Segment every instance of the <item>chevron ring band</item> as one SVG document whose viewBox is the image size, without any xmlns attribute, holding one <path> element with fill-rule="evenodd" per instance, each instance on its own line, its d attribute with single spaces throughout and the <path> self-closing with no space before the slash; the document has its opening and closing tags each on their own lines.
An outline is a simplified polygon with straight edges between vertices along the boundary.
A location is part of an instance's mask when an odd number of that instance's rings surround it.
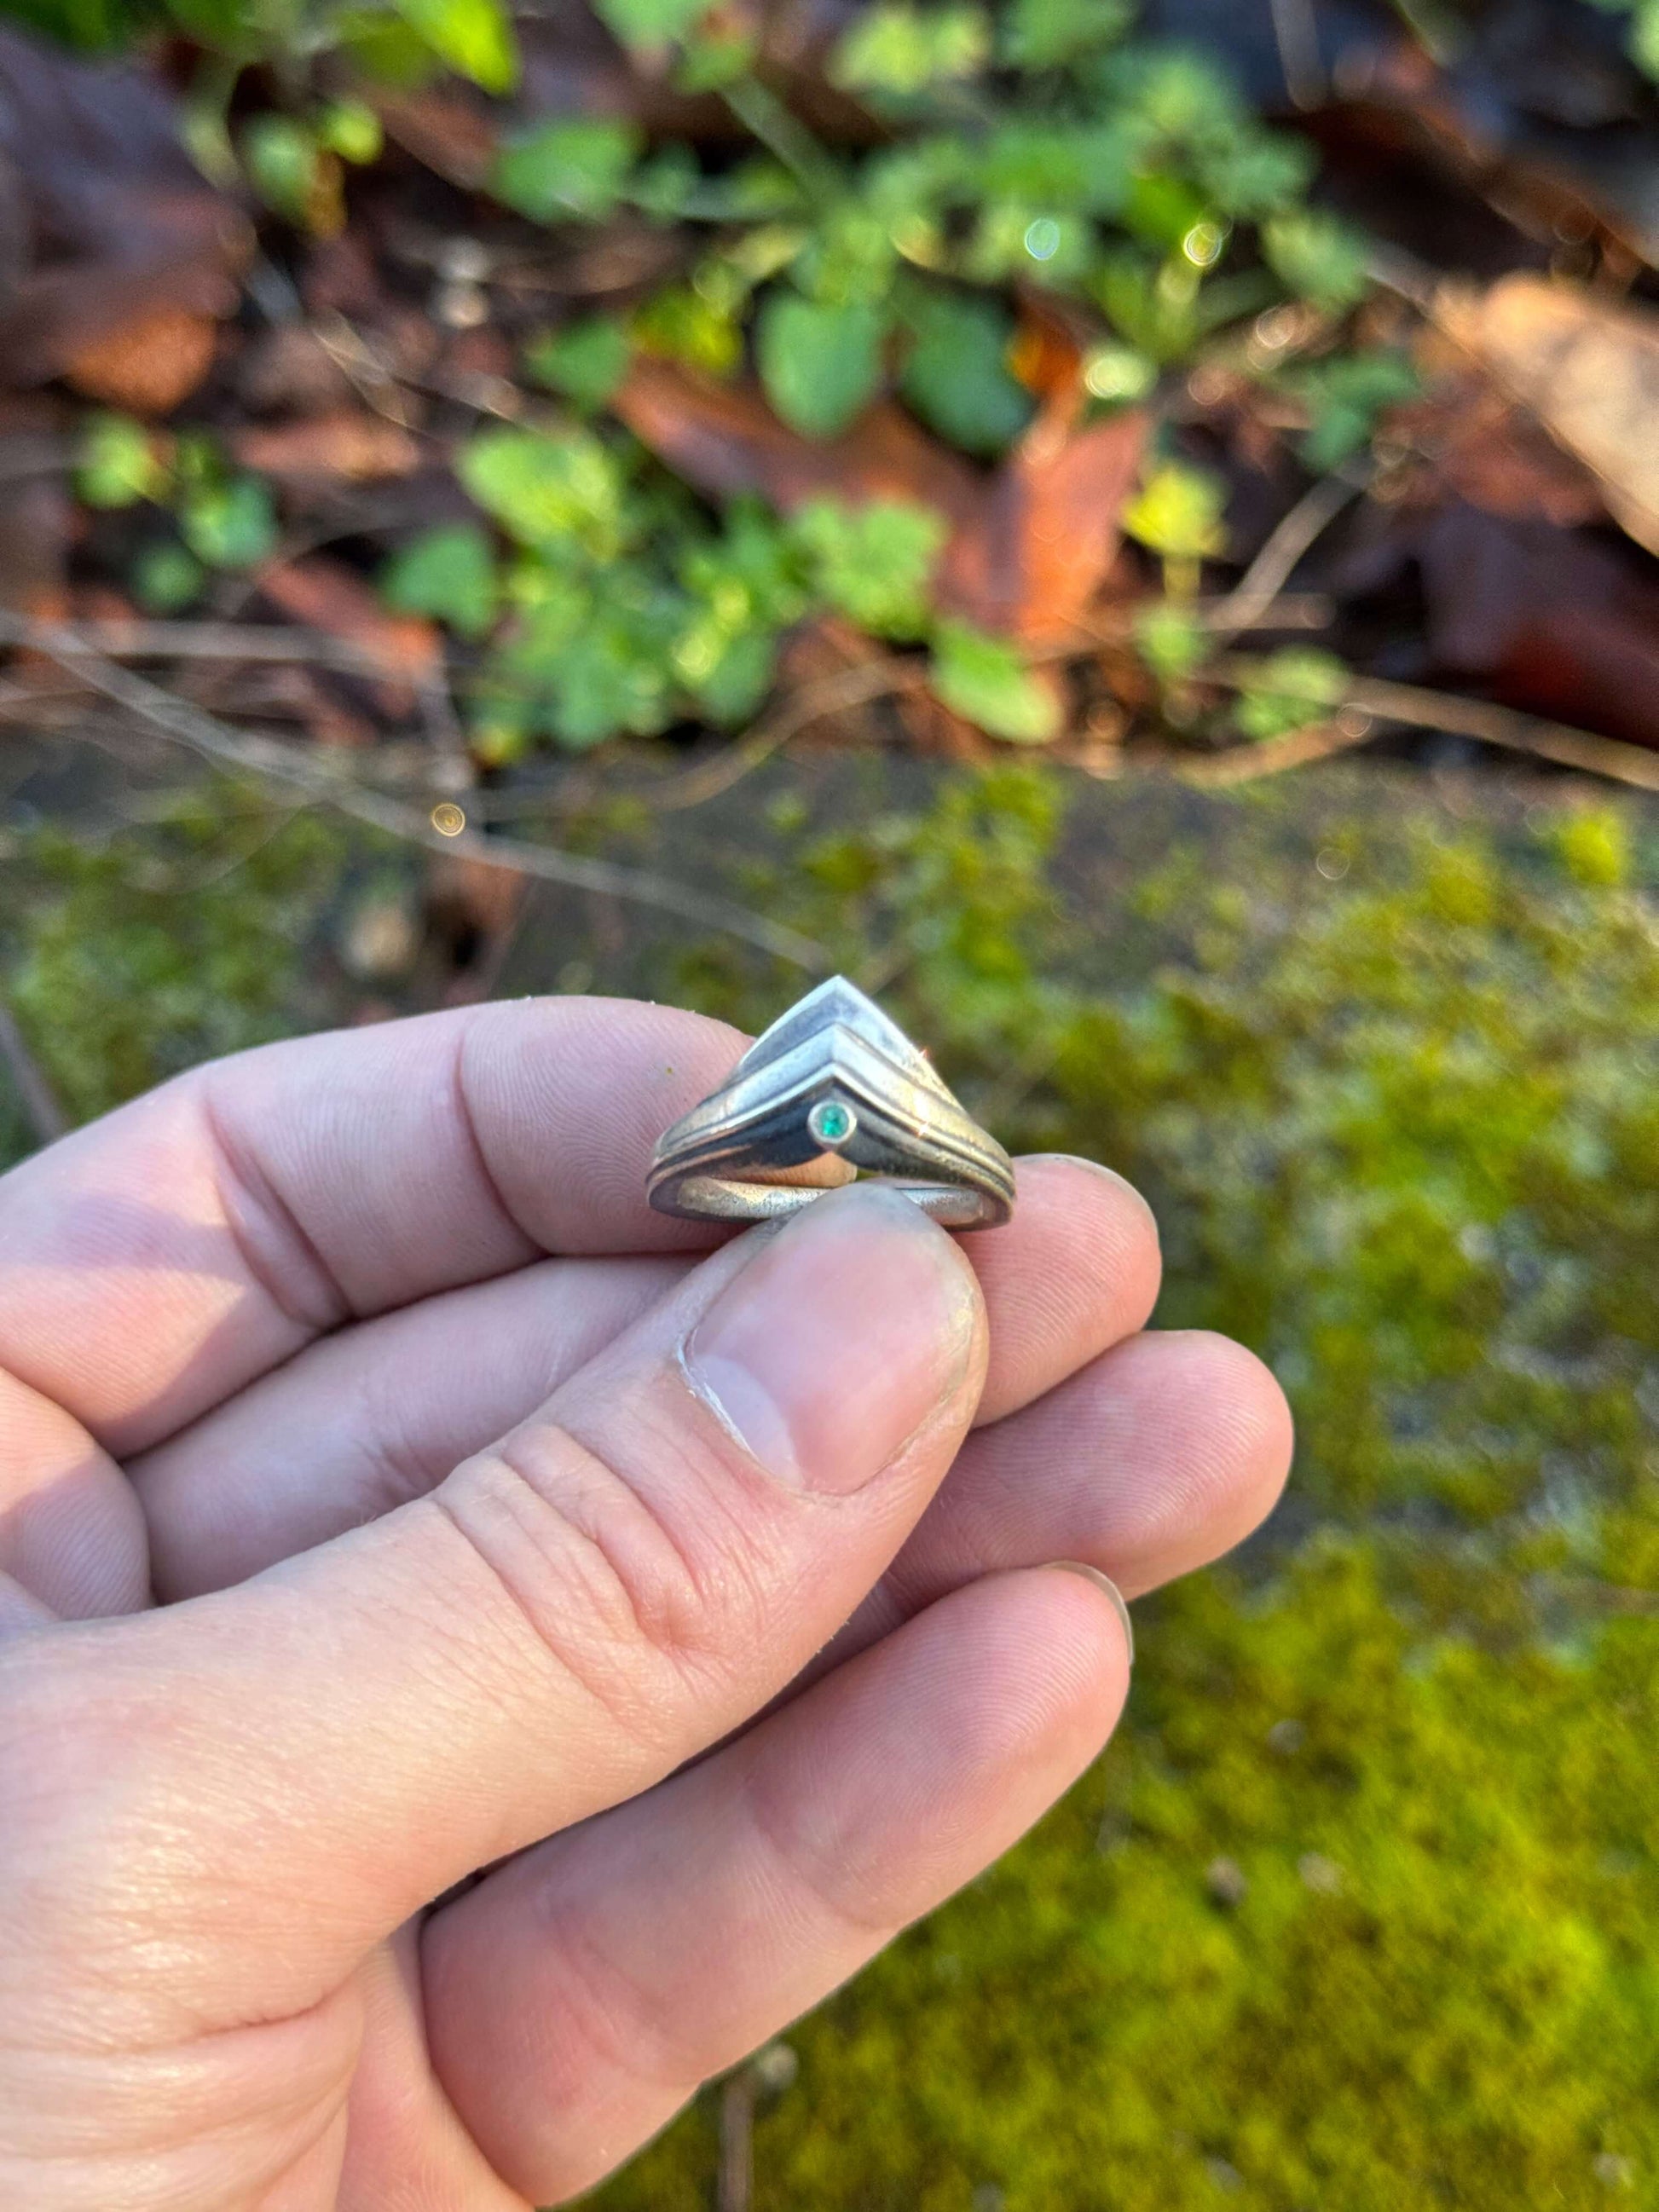
<svg viewBox="0 0 1659 2212">
<path fill-rule="evenodd" d="M 649 1202 L 658 1212 L 753 1223 L 792 1212 L 861 1172 L 889 1182 L 947 1228 L 984 1228 L 1006 1223 L 1012 1210 L 1015 1180 L 1009 1156 L 970 1117 L 918 1048 L 862 992 L 840 976 L 817 987 L 769 1028 L 740 1060 L 728 1081 L 665 1131 L 656 1147 L 647 1182 Z"/>
</svg>

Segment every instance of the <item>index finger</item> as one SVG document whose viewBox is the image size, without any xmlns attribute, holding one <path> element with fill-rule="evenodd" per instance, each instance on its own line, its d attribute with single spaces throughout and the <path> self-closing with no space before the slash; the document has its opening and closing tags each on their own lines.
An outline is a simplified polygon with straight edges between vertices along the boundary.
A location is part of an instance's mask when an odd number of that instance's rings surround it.
<svg viewBox="0 0 1659 2212">
<path fill-rule="evenodd" d="M 545 1254 L 691 1249 L 717 1241 L 717 1231 L 653 1212 L 643 1196 L 646 1166 L 657 1135 L 726 1075 L 746 1041 L 723 1023 L 635 1001 L 568 998 L 492 1004 L 273 1045 L 196 1069 L 49 1148 L 0 1180 L 0 1367 L 66 1409 L 118 1456 L 153 1444 L 341 1323 L 505 1273 Z"/>
</svg>

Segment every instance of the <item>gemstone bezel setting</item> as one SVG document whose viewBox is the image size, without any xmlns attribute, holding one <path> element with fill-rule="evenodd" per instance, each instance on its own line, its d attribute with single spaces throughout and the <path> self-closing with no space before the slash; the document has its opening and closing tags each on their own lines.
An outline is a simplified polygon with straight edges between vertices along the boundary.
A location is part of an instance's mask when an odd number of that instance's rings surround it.
<svg viewBox="0 0 1659 2212">
<path fill-rule="evenodd" d="M 807 1127 L 813 1138 L 827 1149 L 835 1150 L 845 1146 L 857 1132 L 858 1120 L 854 1110 L 843 1101 L 834 1097 L 818 1100 L 807 1115 Z"/>
</svg>

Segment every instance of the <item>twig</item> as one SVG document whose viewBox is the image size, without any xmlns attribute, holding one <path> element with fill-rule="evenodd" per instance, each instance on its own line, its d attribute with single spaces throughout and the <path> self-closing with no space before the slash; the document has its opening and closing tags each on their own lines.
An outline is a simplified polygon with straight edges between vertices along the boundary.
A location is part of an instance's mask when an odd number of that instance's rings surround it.
<svg viewBox="0 0 1659 2212">
<path fill-rule="evenodd" d="M 0 438 L 0 483 L 11 483 L 66 471 L 75 465 L 76 447 L 70 440 L 49 436 L 17 434 Z"/>
<path fill-rule="evenodd" d="M 1271 0 L 1271 12 L 1277 47 L 1288 94 L 1294 106 L 1304 111 L 1321 106 L 1328 94 L 1328 81 L 1319 45 L 1318 28 L 1312 0 Z"/>
<path fill-rule="evenodd" d="M 1223 640 L 1260 627 L 1262 616 L 1274 605 L 1300 560 L 1334 519 L 1364 489 L 1363 483 L 1336 472 L 1315 483 L 1277 525 L 1237 586 L 1214 609 L 1208 619 L 1212 634 Z"/>
<path fill-rule="evenodd" d="M 927 679 L 925 664 L 888 658 L 854 666 L 804 686 L 712 759 L 653 785 L 641 787 L 633 795 L 665 811 L 690 808 L 726 790 L 778 751 L 813 722 L 845 709 L 904 690 L 920 688 Z"/>
<path fill-rule="evenodd" d="M 337 672 L 382 678 L 407 673 L 392 657 L 319 631 L 279 624 L 133 620 L 82 623 L 72 633 L 88 652 L 115 660 L 155 659 L 304 665 L 328 668 Z"/>
<path fill-rule="evenodd" d="M 812 974 L 827 974 L 832 964 L 823 946 L 736 903 L 651 872 L 524 841 L 486 836 L 468 827 L 459 806 L 453 831 L 437 826 L 442 808 L 430 813 L 349 781 L 332 761 L 246 737 L 200 709 L 88 648 L 75 632 L 30 623 L 0 611 L 0 642 L 27 646 L 54 661 L 161 733 L 219 765 L 293 786 L 315 800 L 397 837 L 447 854 L 459 853 L 489 866 L 645 904 L 738 937 Z"/>
<path fill-rule="evenodd" d="M 750 2212 L 753 2191 L 753 2128 L 757 2086 L 752 2067 L 746 2064 L 727 2077 L 721 2092 L 720 2118 L 720 2161 L 718 2187 L 718 2212 Z"/>
<path fill-rule="evenodd" d="M 1326 594 L 1279 593 L 1231 611 L 1243 586 L 1238 591 L 1219 597 L 1205 597 L 1182 602 L 1182 610 L 1205 628 L 1216 629 L 1221 641 L 1249 632 L 1328 629 L 1334 617 L 1334 601 Z M 1123 645 L 1133 636 L 1136 620 L 1148 607 L 1162 604 L 1156 594 L 1101 611 L 1073 625 L 1075 635 L 1030 653 L 1033 664 L 1080 658 L 1094 647 Z"/>
<path fill-rule="evenodd" d="M 48 1082 L 29 1049 L 16 1021 L 5 1004 L 0 1001 L 0 1059 L 7 1066 L 33 1132 L 42 1146 L 52 1144 L 65 1133 L 70 1125 Z"/>
<path fill-rule="evenodd" d="M 1360 679 L 1348 689 L 1346 704 L 1383 720 L 1471 738 L 1508 750 L 1606 777 L 1639 788 L 1659 792 L 1659 751 L 1531 715 L 1492 702 L 1381 680 Z"/>
<path fill-rule="evenodd" d="M 1170 764 L 1178 781 L 1203 787 L 1230 787 L 1274 775 L 1352 749 L 1375 735 L 1375 726 L 1369 714 L 1357 714 L 1295 731 L 1273 740 L 1236 745 L 1213 756 L 1175 759 Z"/>
<path fill-rule="evenodd" d="M 1659 791 L 1659 751 L 1577 729 L 1488 702 L 1382 680 L 1359 678 L 1348 686 L 1338 716 L 1267 743 L 1239 745 L 1220 754 L 1194 760 L 1173 771 L 1188 781 L 1216 784 L 1242 782 L 1349 749 L 1374 735 L 1378 724 L 1388 723 L 1462 736 L 1647 790 Z M 1248 663 L 1224 658 L 1203 670 L 1204 679 L 1236 685 L 1253 672 Z"/>
</svg>

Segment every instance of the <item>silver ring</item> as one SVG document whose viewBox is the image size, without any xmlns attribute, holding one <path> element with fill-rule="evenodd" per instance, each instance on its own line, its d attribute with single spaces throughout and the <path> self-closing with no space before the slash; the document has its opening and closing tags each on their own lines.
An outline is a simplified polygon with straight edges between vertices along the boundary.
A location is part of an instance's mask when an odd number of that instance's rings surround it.
<svg viewBox="0 0 1659 2212">
<path fill-rule="evenodd" d="M 870 999 L 842 977 L 817 986 L 769 1027 L 745 1053 L 726 1083 L 666 1129 L 656 1146 L 646 1185 L 651 1206 L 669 1214 L 754 1222 L 792 1213 L 861 1171 L 886 1180 L 945 1226 L 963 1229 L 997 1226 L 1011 1217 L 1014 1197 L 1013 1165 L 1001 1146 L 973 1121 L 921 1052 Z"/>
</svg>

